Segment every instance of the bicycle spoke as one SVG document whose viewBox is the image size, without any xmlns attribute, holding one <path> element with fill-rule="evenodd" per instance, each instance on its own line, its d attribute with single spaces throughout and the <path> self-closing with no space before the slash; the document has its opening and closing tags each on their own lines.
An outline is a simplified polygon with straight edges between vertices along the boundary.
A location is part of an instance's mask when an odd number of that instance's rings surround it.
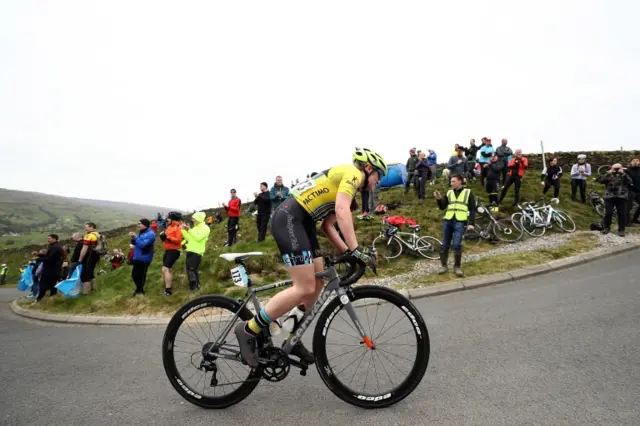
<svg viewBox="0 0 640 426">
<path fill-rule="evenodd" d="M 359 349 L 363 348 L 363 346 L 360 346 L 347 352 L 345 352 L 332 358 L 327 360 L 328 362 L 338 358 L 342 356 L 353 352 Z"/>
<path fill-rule="evenodd" d="M 375 343 L 377 347 L 382 345 L 399 337 L 401 337 L 405 335 L 414 331 L 413 329 L 408 330 L 408 331 L 397 336 L 379 343 L 377 342 Z"/>
<path fill-rule="evenodd" d="M 360 367 L 360 366 L 364 360 L 366 355 L 366 351 L 362 356 L 360 362 L 357 367 L 356 370 L 353 375 L 351 380 L 349 381 L 348 385 L 350 385 L 355 377 Z"/>
<path fill-rule="evenodd" d="M 396 364 L 389 360 L 390 359 L 383 354 L 385 353 L 379 352 L 378 352 L 380 356 L 384 357 L 386 359 L 390 361 L 392 365 L 402 373 L 406 375 L 408 373 L 406 373 L 396 365 Z"/>
<path fill-rule="evenodd" d="M 379 310 L 380 305 L 377 305 L 376 308 L 376 314 L 374 318 L 374 321 L 373 326 L 371 330 L 371 337 L 373 338 L 374 333 L 375 331 L 375 327 Z"/>
<path fill-rule="evenodd" d="M 381 348 L 376 348 L 387 354 L 394 355 L 399 358 L 407 361 L 413 363 L 414 361 L 415 360 L 411 360 L 393 352 L 386 350 L 385 350 Z"/>
<path fill-rule="evenodd" d="M 400 317 L 395 323 L 384 331 L 384 333 L 381 333 L 377 338 L 379 339 L 403 319 L 403 317 Z"/>
<path fill-rule="evenodd" d="M 378 352 L 374 351 L 375 356 L 379 358 L 378 359 L 383 368 L 384 369 L 387 376 L 392 385 L 395 386 L 395 384 L 391 378 L 388 371 L 384 365 L 380 360 L 380 358 Z"/>
<path fill-rule="evenodd" d="M 347 333 L 343 332 L 339 330 L 332 330 L 334 331 L 345 335 L 353 338 L 359 341 L 359 340 L 363 339 L 360 337 L 356 337 Z"/>
<path fill-rule="evenodd" d="M 381 333 L 383 329 L 384 331 L 384 327 L 390 316 L 392 311 L 392 309 L 390 309 L 388 314 L 384 321 L 382 326 L 381 329 Z M 375 341 L 379 336 L 374 339 Z"/>
<path fill-rule="evenodd" d="M 338 317 L 344 321 L 351 329 L 352 330 L 357 334 L 355 335 L 359 334 L 359 333 L 351 323 L 347 321 L 341 316 L 341 312 L 338 312 L 337 317 Z"/>
<path fill-rule="evenodd" d="M 359 358 L 356 358 L 356 359 L 341 370 L 337 373 L 334 373 L 335 376 L 336 374 L 336 376 L 343 371 L 348 367 L 354 364 Z"/>
</svg>

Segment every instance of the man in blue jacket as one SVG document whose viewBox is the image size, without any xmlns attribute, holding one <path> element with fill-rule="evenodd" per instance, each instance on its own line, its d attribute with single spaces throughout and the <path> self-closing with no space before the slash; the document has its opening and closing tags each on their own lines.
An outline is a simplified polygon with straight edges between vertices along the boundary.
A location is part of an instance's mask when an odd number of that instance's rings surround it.
<svg viewBox="0 0 640 426">
<path fill-rule="evenodd" d="M 490 161 L 492 156 L 494 152 L 494 148 L 490 138 L 483 138 L 484 143 L 479 150 L 478 163 L 482 166 L 481 177 L 481 186 L 484 187 L 485 185 L 485 180 L 488 171 L 488 167 L 483 166 Z"/>
<path fill-rule="evenodd" d="M 277 176 L 275 184 L 270 190 L 270 195 L 272 206 L 272 214 L 289 196 L 289 188 L 283 185 L 283 180 L 281 176 Z"/>
<path fill-rule="evenodd" d="M 138 224 L 139 233 L 136 235 L 133 231 L 129 234 L 131 238 L 130 246 L 134 251 L 132 262 L 133 267 L 132 272 L 132 278 L 136 287 L 133 297 L 144 293 L 144 287 L 146 280 L 147 270 L 153 258 L 156 236 L 152 229 L 150 229 L 150 221 L 147 219 L 141 219 Z"/>
</svg>

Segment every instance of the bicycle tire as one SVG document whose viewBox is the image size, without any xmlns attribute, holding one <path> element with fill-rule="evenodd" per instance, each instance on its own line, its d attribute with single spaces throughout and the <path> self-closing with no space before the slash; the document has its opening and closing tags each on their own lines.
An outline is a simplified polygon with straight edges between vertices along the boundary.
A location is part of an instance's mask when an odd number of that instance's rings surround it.
<svg viewBox="0 0 640 426">
<path fill-rule="evenodd" d="M 241 306 L 237 301 L 226 296 L 218 295 L 205 295 L 192 300 L 183 305 L 172 317 L 166 329 L 163 339 L 162 345 L 163 365 L 168 378 L 175 390 L 185 399 L 191 403 L 200 407 L 210 409 L 222 409 L 238 403 L 248 397 L 257 386 L 262 376 L 262 365 L 252 369 L 244 383 L 235 391 L 224 397 L 208 397 L 200 394 L 198 389 L 194 389 L 185 384 L 176 365 L 173 349 L 175 347 L 176 337 L 180 326 L 189 315 L 201 309 L 210 308 L 221 308 L 233 313 L 239 312 L 238 316 L 243 320 L 250 320 L 253 316 L 246 307 L 240 311 Z"/>
<path fill-rule="evenodd" d="M 339 398 L 348 403 L 361 408 L 371 409 L 388 407 L 399 402 L 411 394 L 421 381 L 427 369 L 430 352 L 430 341 L 426 324 L 417 308 L 405 297 L 390 288 L 375 286 L 366 285 L 353 288 L 347 292 L 350 302 L 368 298 L 376 298 L 381 299 L 398 307 L 407 317 L 413 326 L 417 347 L 415 360 L 411 371 L 400 385 L 394 390 L 383 395 L 354 395 L 353 391 L 337 379 L 328 361 L 326 340 L 328 327 L 344 306 L 339 297 L 333 298 L 322 312 L 315 327 L 313 341 L 313 351 L 316 357 L 316 368 L 325 385 Z"/>
<path fill-rule="evenodd" d="M 600 176 L 604 176 L 611 168 L 611 166 L 609 165 L 601 165 L 597 170 L 598 175 Z"/>
<path fill-rule="evenodd" d="M 539 227 L 535 225 L 535 222 L 531 216 L 522 214 L 520 220 L 520 227 L 529 235 L 536 237 L 540 237 L 544 235 L 546 231 L 546 227 L 544 226 Z"/>
<path fill-rule="evenodd" d="M 564 232 L 571 233 L 575 232 L 576 228 L 576 225 L 572 218 L 565 212 L 560 210 L 555 210 L 553 219 L 556 223 Z M 556 218 L 560 217 L 561 219 L 560 221 Z"/>
<path fill-rule="evenodd" d="M 440 253 L 442 242 L 436 238 L 431 236 L 424 236 L 419 238 L 416 244 L 416 251 L 422 256 L 428 259 L 432 260 L 436 260 L 440 259 Z M 424 243 L 428 248 L 419 248 L 418 244 Z"/>
<path fill-rule="evenodd" d="M 603 218 L 605 215 L 605 206 L 603 202 L 599 201 L 595 203 L 595 209 L 598 215 Z"/>
<path fill-rule="evenodd" d="M 389 260 L 398 258 L 402 253 L 403 249 L 402 245 L 394 236 L 388 237 L 380 235 L 374 239 L 372 244 L 378 254 L 383 256 L 385 259 Z"/>
<path fill-rule="evenodd" d="M 493 225 L 491 231 L 496 238 L 500 241 L 509 243 L 513 243 L 517 242 L 521 240 L 524 234 L 522 228 L 514 223 L 511 219 L 504 218 L 496 221 L 498 225 L 499 225 L 503 228 L 511 230 L 516 230 L 515 234 L 517 234 L 515 238 L 507 238 L 503 235 L 514 235 L 513 231 L 503 233 L 502 232 L 498 233 L 496 230 L 496 224 Z"/>
</svg>

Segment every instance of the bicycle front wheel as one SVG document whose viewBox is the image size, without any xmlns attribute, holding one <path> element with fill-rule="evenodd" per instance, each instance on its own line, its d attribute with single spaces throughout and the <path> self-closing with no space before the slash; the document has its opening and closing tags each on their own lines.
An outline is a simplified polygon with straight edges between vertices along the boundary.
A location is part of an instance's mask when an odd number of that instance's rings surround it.
<svg viewBox="0 0 640 426">
<path fill-rule="evenodd" d="M 344 304 L 344 296 L 334 298 L 325 308 L 319 318 L 314 332 L 313 351 L 316 357 L 316 367 L 320 376 L 331 391 L 343 401 L 362 408 L 383 408 L 393 405 L 408 396 L 420 383 L 426 371 L 429 359 L 430 345 L 427 327 L 419 311 L 409 300 L 393 289 L 375 286 L 359 286 L 347 292 L 350 304 Z M 353 307 L 364 333 L 368 337 L 363 339 L 346 310 L 347 305 Z"/>
<path fill-rule="evenodd" d="M 537 226 L 533 217 L 529 215 L 523 214 L 520 218 L 520 227 L 528 234 L 532 236 L 538 237 L 544 235 L 546 231 L 546 226 Z"/>
<path fill-rule="evenodd" d="M 553 219 L 558 226 L 564 231 L 569 233 L 573 233 L 576 229 L 576 225 L 572 218 L 566 213 L 560 210 L 556 210 L 553 215 Z"/>
<path fill-rule="evenodd" d="M 402 244 L 394 237 L 389 237 L 381 235 L 374 239 L 373 246 L 379 254 L 383 256 L 386 260 L 394 259 L 400 256 L 402 252 Z"/>
<path fill-rule="evenodd" d="M 515 224 L 513 220 L 504 218 L 496 221 L 492 228 L 492 231 L 496 238 L 501 241 L 510 243 L 514 243 L 520 240 L 523 236 L 523 231 L 522 227 Z"/>
<path fill-rule="evenodd" d="M 424 257 L 428 259 L 435 260 L 440 259 L 440 250 L 442 245 L 441 241 L 434 237 L 428 236 L 423 236 L 417 240 L 416 245 L 416 249 L 419 254 Z"/>
<path fill-rule="evenodd" d="M 162 344 L 162 350 L 164 369 L 174 389 L 186 400 L 200 407 L 211 409 L 228 407 L 245 399 L 257 386 L 262 375 L 262 366 L 252 369 L 239 361 L 239 346 L 233 330 L 228 333 L 213 357 L 203 355 L 208 347 L 217 340 L 230 323 L 240 320 L 249 320 L 253 316 L 247 308 L 240 310 L 240 305 L 236 300 L 220 295 L 207 295 L 192 300 L 185 304 L 174 314 L 167 327 Z"/>
</svg>

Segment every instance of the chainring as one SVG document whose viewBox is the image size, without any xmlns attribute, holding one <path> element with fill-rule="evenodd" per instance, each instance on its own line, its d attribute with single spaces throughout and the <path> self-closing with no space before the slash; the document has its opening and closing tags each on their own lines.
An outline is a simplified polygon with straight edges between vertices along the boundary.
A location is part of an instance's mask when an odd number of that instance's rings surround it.
<svg viewBox="0 0 640 426">
<path fill-rule="evenodd" d="M 259 357 L 270 360 L 264 364 L 262 374 L 265 379 L 272 382 L 278 382 L 286 378 L 290 370 L 290 365 L 288 357 L 282 349 L 273 346 L 269 346 L 259 350 Z"/>
</svg>

